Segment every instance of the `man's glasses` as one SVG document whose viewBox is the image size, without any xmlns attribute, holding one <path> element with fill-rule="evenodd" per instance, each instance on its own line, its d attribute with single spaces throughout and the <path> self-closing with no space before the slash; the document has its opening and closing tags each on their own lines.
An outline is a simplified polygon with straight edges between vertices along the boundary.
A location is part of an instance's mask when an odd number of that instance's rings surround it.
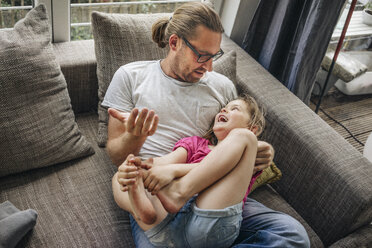
<svg viewBox="0 0 372 248">
<path fill-rule="evenodd" d="M 224 53 L 222 49 L 220 49 L 220 51 L 213 55 L 207 54 L 200 54 L 185 38 L 182 38 L 185 43 L 196 55 L 198 57 L 197 60 L 198 63 L 204 63 L 210 60 L 210 59 L 214 59 L 212 60 L 215 61 L 223 55 Z"/>
</svg>

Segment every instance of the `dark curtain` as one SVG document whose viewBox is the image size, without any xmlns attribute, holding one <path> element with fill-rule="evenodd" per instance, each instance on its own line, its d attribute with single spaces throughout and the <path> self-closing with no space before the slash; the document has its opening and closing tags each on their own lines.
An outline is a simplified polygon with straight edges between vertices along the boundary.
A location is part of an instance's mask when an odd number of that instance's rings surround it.
<svg viewBox="0 0 372 248">
<path fill-rule="evenodd" d="M 248 31 L 246 32 L 242 47 L 264 67 L 304 102 L 308 105 L 311 95 L 311 93 L 317 72 L 320 68 L 321 62 L 324 56 L 345 0 L 262 0 L 259 5 Z"/>
</svg>

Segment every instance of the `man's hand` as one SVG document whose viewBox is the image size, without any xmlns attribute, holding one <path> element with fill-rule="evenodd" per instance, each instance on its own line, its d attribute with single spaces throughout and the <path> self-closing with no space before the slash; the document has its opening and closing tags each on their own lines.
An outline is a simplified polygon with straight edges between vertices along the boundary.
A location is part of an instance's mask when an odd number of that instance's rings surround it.
<svg viewBox="0 0 372 248">
<path fill-rule="evenodd" d="M 130 115 L 130 113 L 127 113 L 121 112 L 115 109 L 111 108 L 109 108 L 108 111 L 109 114 L 116 119 L 120 121 L 124 124 L 126 124 L 127 121 Z"/>
<path fill-rule="evenodd" d="M 154 134 L 156 130 L 159 121 L 158 117 L 153 110 L 148 110 L 147 108 L 143 108 L 141 112 L 135 107 L 130 113 L 123 113 L 113 108 L 109 108 L 108 113 L 113 117 L 123 123 L 125 131 L 135 136 L 142 137 L 150 136 Z"/>
<path fill-rule="evenodd" d="M 136 178 L 139 173 L 139 167 L 138 167 L 141 163 L 141 162 L 140 158 L 136 157 L 133 156 L 135 155 L 130 154 L 124 162 L 119 166 L 118 171 L 118 175 L 117 179 L 119 184 L 120 184 L 120 188 L 123 192 L 128 191 L 128 186 L 132 185 L 136 182 Z"/>
<path fill-rule="evenodd" d="M 149 136 L 154 134 L 158 126 L 159 118 L 153 110 L 149 111 L 145 108 L 139 113 L 139 109 L 135 108 L 129 113 L 123 113 L 110 107 L 108 110 L 109 115 L 107 147 L 107 150 L 111 159 L 115 165 L 119 166 L 122 164 L 129 154 L 133 154 L 138 155 L 140 150 L 147 138 Z"/>
<path fill-rule="evenodd" d="M 256 174 L 255 173 L 265 169 L 268 168 L 273 161 L 274 155 L 274 150 L 272 146 L 268 143 L 263 141 L 258 141 L 258 145 L 257 154 L 255 162 L 254 172 L 252 173 Z"/>
</svg>

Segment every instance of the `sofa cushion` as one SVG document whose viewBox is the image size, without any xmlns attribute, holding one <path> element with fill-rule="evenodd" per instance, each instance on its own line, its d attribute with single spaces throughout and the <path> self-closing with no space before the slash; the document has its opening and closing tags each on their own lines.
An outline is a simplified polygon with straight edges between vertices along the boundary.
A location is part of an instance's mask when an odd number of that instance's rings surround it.
<svg viewBox="0 0 372 248">
<path fill-rule="evenodd" d="M 0 31 L 0 80 L 1 84 L 0 97 L 0 135 L 1 139 L 0 146 L 0 176 L 2 176 L 27 170 L 51 165 L 88 155 L 94 152 L 91 146 L 81 134 L 75 120 L 66 86 L 66 83 L 55 57 L 50 41 L 49 25 L 45 8 L 42 4 L 28 13 L 26 17 L 15 25 L 14 29 Z"/>
<path fill-rule="evenodd" d="M 235 85 L 236 79 L 236 52 L 233 50 L 228 52 L 219 59 L 217 61 L 213 62 L 213 70 L 222 74 L 229 78 Z"/>
<path fill-rule="evenodd" d="M 97 139 L 100 146 L 105 146 L 107 139 L 107 130 L 108 116 L 107 109 L 101 106 L 103 100 L 107 89 L 116 70 L 121 66 L 134 61 L 151 60 L 155 60 L 165 58 L 167 54 L 167 49 L 161 49 L 152 41 L 151 32 L 152 24 L 158 19 L 165 16 L 167 17 L 171 14 L 111 14 L 92 12 L 92 24 L 97 62 L 97 74 L 99 87 L 98 94 L 99 99 L 98 110 L 99 118 L 98 135 Z M 225 75 L 235 82 L 236 74 L 236 53 L 230 53 L 215 62 L 215 71 L 219 72 Z"/>
<path fill-rule="evenodd" d="M 97 63 L 97 74 L 99 87 L 98 92 L 99 101 L 98 108 L 99 119 L 98 130 L 98 145 L 105 146 L 107 138 L 107 127 L 108 117 L 107 110 L 101 106 L 103 100 L 107 89 L 116 70 L 121 66 L 134 61 L 145 60 L 153 60 L 165 57 L 166 53 L 166 49 L 161 49 L 151 40 L 151 27 L 152 23 L 159 18 L 164 16 L 164 14 L 158 14 L 146 15 L 140 14 L 136 15 L 116 14 L 111 14 L 92 12 L 92 25 Z"/>
</svg>

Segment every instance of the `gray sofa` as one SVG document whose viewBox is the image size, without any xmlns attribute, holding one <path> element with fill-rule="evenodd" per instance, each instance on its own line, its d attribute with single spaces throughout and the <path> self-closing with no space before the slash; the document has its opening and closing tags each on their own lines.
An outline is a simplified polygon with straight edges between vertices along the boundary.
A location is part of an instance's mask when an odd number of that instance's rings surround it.
<svg viewBox="0 0 372 248">
<path fill-rule="evenodd" d="M 231 40 L 224 35 L 222 45 L 224 52 L 237 50 L 237 81 L 238 89 L 252 94 L 266 110 L 267 127 L 262 138 L 272 144 L 276 151 L 274 160 L 284 175 L 282 179 L 274 184 L 262 186 L 254 191 L 250 196 L 271 208 L 287 213 L 297 219 L 305 226 L 311 241 L 312 247 L 372 247 L 372 164 L 338 134 Z M 111 191 L 111 179 L 116 170 L 106 153 L 105 149 L 97 145 L 97 129 L 98 81 L 96 73 L 97 66 L 93 40 L 88 40 L 53 44 L 54 51 L 66 80 L 71 102 L 80 131 L 92 145 L 95 154 L 90 156 L 52 166 L 27 171 L 2 177 L 0 181 L 0 202 L 8 200 L 20 209 L 33 208 L 38 214 L 36 225 L 21 241 L 17 247 L 134 247 L 128 214 L 116 206 Z"/>
</svg>

